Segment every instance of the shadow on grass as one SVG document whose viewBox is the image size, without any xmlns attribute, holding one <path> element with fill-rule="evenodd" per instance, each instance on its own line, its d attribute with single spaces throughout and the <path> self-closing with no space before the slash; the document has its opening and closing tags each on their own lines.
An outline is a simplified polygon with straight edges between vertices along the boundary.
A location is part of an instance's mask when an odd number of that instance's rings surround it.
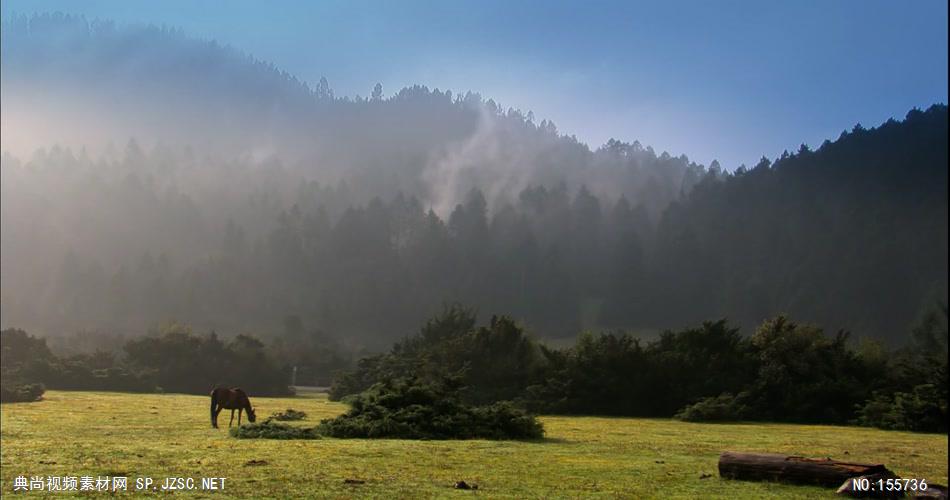
<svg viewBox="0 0 950 500">
<path fill-rule="evenodd" d="M 579 442 L 563 438 L 549 437 L 545 437 L 545 438 L 538 440 L 522 441 L 526 443 L 539 444 L 576 444 Z"/>
<path fill-rule="evenodd" d="M 229 430 L 229 436 L 240 439 L 268 439 L 291 440 L 333 439 L 344 440 L 361 440 L 365 441 L 382 440 L 395 440 L 421 442 L 440 442 L 438 443 L 481 441 L 496 443 L 503 443 L 507 442 L 516 443 L 545 445 L 550 444 L 569 444 L 574 442 L 563 438 L 546 437 L 534 439 L 495 439 L 475 438 L 465 439 L 401 438 L 383 436 L 379 437 L 334 437 L 321 434 L 318 427 L 312 427 L 289 425 L 268 420 L 261 423 L 249 424 L 244 424 Z"/>
</svg>

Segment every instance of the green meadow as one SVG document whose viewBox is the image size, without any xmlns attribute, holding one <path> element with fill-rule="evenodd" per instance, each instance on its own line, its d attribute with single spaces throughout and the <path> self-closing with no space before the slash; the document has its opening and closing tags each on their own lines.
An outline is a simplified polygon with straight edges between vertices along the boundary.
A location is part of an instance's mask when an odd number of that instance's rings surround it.
<svg viewBox="0 0 950 500">
<path fill-rule="evenodd" d="M 812 498 L 834 498 L 833 490 L 772 483 L 731 481 L 718 478 L 717 459 L 722 450 L 783 453 L 866 462 L 883 463 L 903 477 L 925 478 L 928 482 L 947 484 L 948 467 L 947 436 L 847 427 L 770 424 L 697 424 L 661 419 L 543 416 L 546 438 L 538 442 L 361 440 L 325 439 L 305 441 L 241 440 L 228 436 L 229 410 L 222 411 L 219 430 L 209 427 L 209 397 L 173 394 L 138 394 L 48 391 L 39 403 L 2 404 L 2 496 L 12 495 L 16 476 L 128 476 L 128 495 L 165 495 L 161 490 L 135 490 L 135 479 L 149 477 L 158 485 L 168 477 L 194 478 L 198 488 L 203 477 L 225 477 L 224 490 L 178 492 L 179 496 L 214 498 L 376 497 L 381 498 L 458 498 L 474 495 L 493 498 Z M 309 417 L 293 425 L 311 425 L 345 411 L 346 406 L 315 393 L 289 398 L 251 398 L 260 419 L 288 408 L 305 411 Z M 18 492 L 15 498 L 65 496 L 70 493 Z M 479 485 L 477 491 L 455 490 L 453 484 L 461 480 Z M 107 495 L 103 493 L 74 492 L 86 496 Z"/>
</svg>

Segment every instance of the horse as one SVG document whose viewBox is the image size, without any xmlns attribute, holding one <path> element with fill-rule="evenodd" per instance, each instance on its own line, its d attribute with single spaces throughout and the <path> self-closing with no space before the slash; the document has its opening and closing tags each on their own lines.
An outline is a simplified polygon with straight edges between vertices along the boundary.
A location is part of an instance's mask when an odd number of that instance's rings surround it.
<svg viewBox="0 0 950 500">
<path fill-rule="evenodd" d="M 256 421 L 256 416 L 246 393 L 241 388 L 227 388 L 219 387 L 211 390 L 211 402 L 210 409 L 211 423 L 213 428 L 218 428 L 217 421 L 217 417 L 222 409 L 231 409 L 231 419 L 229 423 L 229 428 L 233 424 L 234 414 L 234 410 L 238 409 L 238 425 L 241 426 L 241 413 L 246 410 L 249 421 L 252 423 Z"/>
</svg>

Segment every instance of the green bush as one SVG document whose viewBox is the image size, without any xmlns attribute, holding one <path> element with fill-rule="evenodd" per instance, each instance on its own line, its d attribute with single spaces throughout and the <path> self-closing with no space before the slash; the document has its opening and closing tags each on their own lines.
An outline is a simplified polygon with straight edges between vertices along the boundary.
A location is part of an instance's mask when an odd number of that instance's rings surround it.
<svg viewBox="0 0 950 500">
<path fill-rule="evenodd" d="M 352 407 L 350 411 L 334 419 L 323 420 L 319 427 L 321 434 L 342 438 L 458 439 L 539 439 L 543 437 L 543 426 L 535 417 L 505 401 L 481 407 L 468 406 L 462 403 L 459 396 L 460 387 L 456 379 L 446 378 L 439 382 L 426 383 L 415 379 L 400 379 L 395 381 L 379 383 L 348 401 Z"/>
<path fill-rule="evenodd" d="M 877 427 L 887 429 L 926 432 L 947 432 L 948 428 L 947 421 L 948 413 L 946 393 L 942 395 L 932 383 L 915 386 L 912 392 L 896 392 L 892 394 L 883 394 L 877 393 L 863 405 L 859 407 L 857 413 L 859 417 L 853 422 L 860 425 Z"/>
<path fill-rule="evenodd" d="M 294 421 L 301 420 L 305 419 L 307 415 L 306 412 L 294 410 L 294 409 L 289 408 L 284 412 L 276 412 L 269 418 L 278 421 Z"/>
<path fill-rule="evenodd" d="M 233 437 L 243 439 L 320 439 L 320 435 L 315 428 L 299 427 L 284 424 L 274 423 L 270 418 L 261 423 L 247 424 L 231 429 L 229 434 Z"/>
<path fill-rule="evenodd" d="M 412 376 L 435 381 L 447 375 L 459 375 L 464 382 L 465 390 L 462 395 L 464 402 L 472 404 L 488 404 L 498 401 L 515 399 L 522 395 L 524 388 L 532 384 L 541 373 L 543 362 L 540 345 L 512 318 L 505 316 L 493 316 L 488 325 L 476 327 L 475 312 L 458 305 L 451 305 L 427 322 L 418 333 L 394 345 L 390 352 L 361 359 L 354 370 L 339 375 L 330 390 L 330 400 L 341 400 L 346 396 L 358 394 L 383 381 Z"/>
<path fill-rule="evenodd" d="M 512 439 L 542 439 L 544 433 L 543 426 L 534 416 L 514 406 L 511 402 L 503 401 L 486 406 L 472 407 L 474 417 L 473 421 L 476 426 L 475 435 L 480 438 L 497 440 Z"/>
<path fill-rule="evenodd" d="M 8 403 L 9 402 L 33 402 L 39 400 L 45 392 L 44 384 L 35 383 L 31 384 L 12 384 L 0 386 L 0 402 Z"/>
<path fill-rule="evenodd" d="M 157 334 L 128 341 L 124 345 L 125 357 L 118 357 L 113 353 L 101 351 L 64 357 L 56 356 L 49 350 L 45 339 L 35 337 L 22 330 L 10 329 L 0 331 L 0 364 L 4 380 L 42 383 L 47 388 L 61 390 L 99 390 L 141 392 L 154 392 L 159 385 L 167 392 L 203 394 L 220 381 L 225 379 L 230 385 L 239 386 L 256 395 L 290 395 L 292 391 L 287 384 L 289 373 L 266 355 L 264 343 L 253 337 L 241 334 L 225 344 L 214 332 L 207 336 L 193 335 L 188 327 L 170 325 Z"/>
<path fill-rule="evenodd" d="M 226 342 L 219 338 L 214 331 L 205 336 L 193 334 L 189 327 L 173 323 L 148 336 L 131 340 L 124 344 L 125 359 L 134 370 L 152 373 L 154 381 L 152 386 L 159 385 L 167 392 L 177 392 L 193 394 L 207 394 L 209 388 L 223 381 L 232 386 L 240 387 L 249 393 L 259 396 L 281 396 L 294 394 L 289 385 L 290 375 L 288 367 L 282 367 L 267 354 L 264 343 L 255 337 L 241 334 Z"/>
<path fill-rule="evenodd" d="M 737 421 L 747 417 L 749 412 L 748 407 L 741 402 L 745 398 L 745 393 L 735 396 L 726 392 L 718 396 L 703 398 L 696 403 L 685 407 L 675 414 L 674 418 L 681 420 L 693 422 Z"/>
</svg>

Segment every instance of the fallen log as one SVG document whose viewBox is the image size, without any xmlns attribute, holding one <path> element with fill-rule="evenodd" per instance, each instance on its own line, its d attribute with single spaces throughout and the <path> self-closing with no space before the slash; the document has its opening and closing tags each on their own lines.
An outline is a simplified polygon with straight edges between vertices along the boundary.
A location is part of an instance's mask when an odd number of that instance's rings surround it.
<svg viewBox="0 0 950 500">
<path fill-rule="evenodd" d="M 873 474 L 894 475 L 882 464 L 863 464 L 837 461 L 829 458 L 820 459 L 776 454 L 763 454 L 728 452 L 723 452 L 720 456 L 718 465 L 720 476 L 727 479 L 777 481 L 798 484 L 807 484 L 836 487 L 849 478 Z"/>
</svg>

